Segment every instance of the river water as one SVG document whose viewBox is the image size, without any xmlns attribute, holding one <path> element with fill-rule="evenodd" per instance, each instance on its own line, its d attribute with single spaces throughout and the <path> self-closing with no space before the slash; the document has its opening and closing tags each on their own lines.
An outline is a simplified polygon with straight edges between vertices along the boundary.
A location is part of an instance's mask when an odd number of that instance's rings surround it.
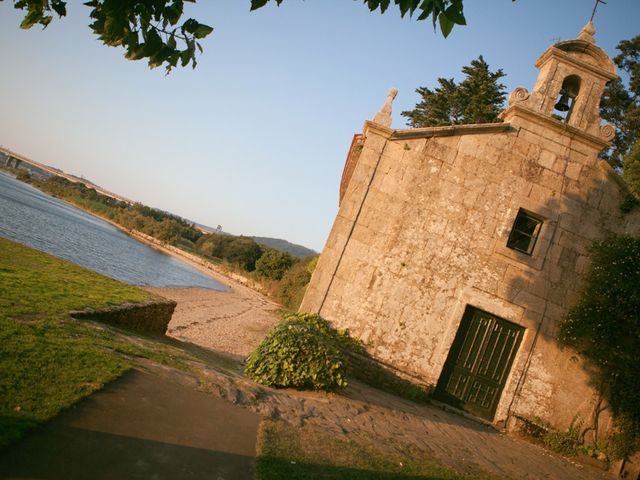
<svg viewBox="0 0 640 480">
<path fill-rule="evenodd" d="M 178 259 L 156 250 L 128 236 L 110 224 L 17 180 L 4 172 L 0 171 L 0 236 L 10 239 L 56 256 L 129 284 L 159 287 L 199 287 L 222 291 L 228 290 L 225 286 Z"/>
</svg>

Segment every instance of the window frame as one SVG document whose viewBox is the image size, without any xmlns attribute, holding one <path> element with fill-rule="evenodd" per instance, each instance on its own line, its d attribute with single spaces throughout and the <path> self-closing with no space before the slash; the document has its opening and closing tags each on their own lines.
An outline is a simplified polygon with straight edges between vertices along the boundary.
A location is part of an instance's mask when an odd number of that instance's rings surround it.
<svg viewBox="0 0 640 480">
<path fill-rule="evenodd" d="M 538 242 L 544 221 L 543 217 L 520 207 L 513 222 L 506 244 L 507 248 L 529 256 L 533 256 L 533 253 Z M 536 223 L 534 232 L 531 234 L 522 230 L 516 229 L 517 222 L 523 217 L 532 220 Z M 522 236 L 529 237 L 528 249 L 524 250 L 513 245 L 512 241 L 514 241 L 514 232 Z"/>
</svg>

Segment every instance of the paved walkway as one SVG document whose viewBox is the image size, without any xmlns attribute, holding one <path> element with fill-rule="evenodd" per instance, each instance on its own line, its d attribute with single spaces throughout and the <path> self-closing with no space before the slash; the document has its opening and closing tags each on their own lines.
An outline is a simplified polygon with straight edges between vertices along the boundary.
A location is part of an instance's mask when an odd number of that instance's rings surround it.
<svg viewBox="0 0 640 480">
<path fill-rule="evenodd" d="M 193 384 L 187 385 L 191 377 L 172 374 L 168 371 L 160 376 L 133 370 L 101 391 L 85 399 L 0 455 L 0 478 L 56 480 L 93 479 L 134 479 L 175 480 L 188 479 L 243 480 L 253 478 L 257 431 L 260 417 L 246 409 L 235 406 L 224 400 L 196 391 Z"/>
<path fill-rule="evenodd" d="M 390 453 L 420 452 L 455 470 L 471 474 L 479 469 L 505 479 L 550 480 L 601 480 L 614 478 L 610 473 L 588 465 L 582 465 L 523 440 L 502 434 L 493 428 L 429 404 L 418 404 L 398 398 L 354 381 L 340 394 L 330 394 L 319 392 L 301 392 L 289 390 L 275 390 L 259 386 L 241 377 L 229 378 L 210 372 L 212 383 L 223 387 L 217 391 L 235 403 L 244 405 L 265 416 L 283 420 L 295 426 L 305 426 L 323 433 L 330 433 L 343 440 L 372 445 Z"/>
<path fill-rule="evenodd" d="M 0 479 L 78 480 L 83 479 L 131 479 L 178 480 L 187 479 L 242 480 L 254 478 L 256 438 L 260 415 L 332 434 L 344 440 L 373 445 L 382 450 L 394 453 L 419 452 L 461 472 L 471 473 L 479 469 L 506 479 L 551 480 L 600 480 L 613 478 L 610 474 L 589 466 L 582 466 L 522 440 L 504 435 L 489 427 L 431 405 L 419 405 L 354 382 L 341 394 L 274 390 L 257 385 L 243 377 L 213 370 L 201 365 L 201 378 L 211 387 L 208 394 L 196 391 L 197 383 L 194 376 L 156 365 L 149 374 L 136 369 L 78 404 L 0 455 Z"/>
</svg>

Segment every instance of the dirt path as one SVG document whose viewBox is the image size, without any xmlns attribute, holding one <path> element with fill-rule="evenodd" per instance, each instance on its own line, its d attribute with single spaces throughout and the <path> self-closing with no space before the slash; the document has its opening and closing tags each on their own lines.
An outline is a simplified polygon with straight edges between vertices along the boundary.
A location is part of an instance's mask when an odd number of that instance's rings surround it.
<svg viewBox="0 0 640 480">
<path fill-rule="evenodd" d="M 177 307 L 168 326 L 167 335 L 208 348 L 244 357 L 253 351 L 265 335 L 279 320 L 277 310 L 281 307 L 255 291 L 229 280 L 224 283 L 231 284 L 233 289 L 228 292 L 220 292 L 199 288 L 147 288 L 145 289 L 177 302 Z"/>
</svg>

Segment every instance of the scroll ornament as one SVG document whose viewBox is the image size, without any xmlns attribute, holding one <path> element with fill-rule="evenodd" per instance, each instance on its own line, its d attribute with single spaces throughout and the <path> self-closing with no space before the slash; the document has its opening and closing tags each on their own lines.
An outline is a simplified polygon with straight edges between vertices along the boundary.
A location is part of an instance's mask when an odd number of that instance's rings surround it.
<svg viewBox="0 0 640 480">
<path fill-rule="evenodd" d="M 610 141 L 615 137 L 616 130 L 614 126 L 610 124 L 605 124 L 600 127 L 600 131 L 601 135 L 605 140 Z"/>
<path fill-rule="evenodd" d="M 524 101 L 529 98 L 530 95 L 527 89 L 523 87 L 518 87 L 513 90 L 509 96 L 508 101 L 509 106 Z"/>
</svg>

